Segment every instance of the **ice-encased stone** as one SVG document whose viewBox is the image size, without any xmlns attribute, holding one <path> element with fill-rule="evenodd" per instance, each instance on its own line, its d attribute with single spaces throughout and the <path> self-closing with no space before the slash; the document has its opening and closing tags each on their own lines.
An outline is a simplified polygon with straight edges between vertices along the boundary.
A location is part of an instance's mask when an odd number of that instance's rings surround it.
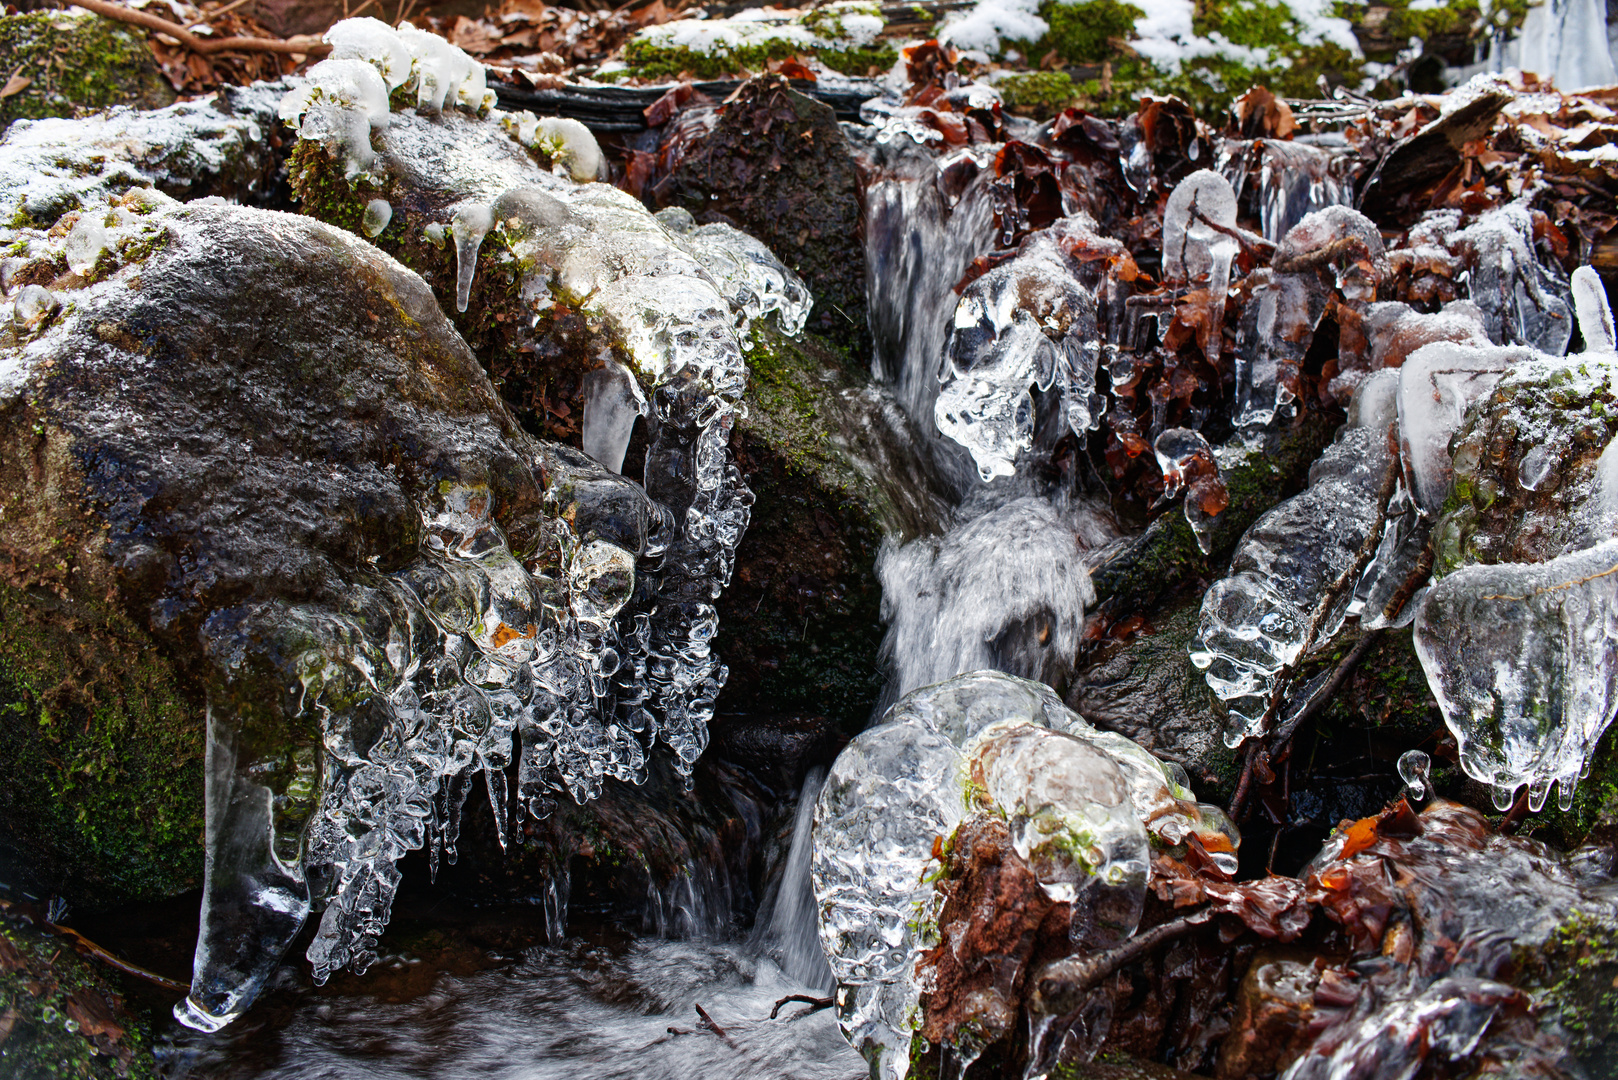
<svg viewBox="0 0 1618 1080">
<path fill-rule="evenodd" d="M 1228 705 L 1231 721 L 1224 738 L 1231 747 L 1259 733 L 1277 675 L 1300 658 L 1318 618 L 1314 645 L 1324 644 L 1337 630 L 1346 612 L 1346 596 L 1329 610 L 1319 610 L 1327 590 L 1351 569 L 1378 517 L 1377 500 L 1391 461 L 1384 407 L 1356 411 L 1357 424 L 1348 425 L 1310 469 L 1310 488 L 1261 516 L 1247 531 L 1233 556 L 1229 575 L 1212 585 L 1204 596 L 1198 629 L 1188 647 L 1192 662 L 1203 671 L 1210 688 Z"/>
<path fill-rule="evenodd" d="M 1415 647 L 1445 718 L 1460 747 L 1460 761 L 1467 774 L 1492 785 L 1497 808 L 1509 809 L 1517 788 L 1528 783 L 1530 808 L 1538 811 L 1555 781 L 1561 808 L 1570 809 L 1574 789 L 1618 701 L 1618 540 L 1537 564 L 1471 565 L 1438 580 L 1426 597 L 1415 621 Z"/>
<path fill-rule="evenodd" d="M 1092 948 L 1110 947 L 1134 935 L 1144 902 L 1149 853 L 1146 831 L 1134 812 L 1127 783 L 1110 755 L 1076 736 L 1028 723 L 993 729 L 969 748 L 971 775 L 980 779 L 990 798 L 1006 812 L 1014 846 L 1052 900 L 1072 904 L 1071 933 L 1075 941 Z"/>
<path fill-rule="evenodd" d="M 782 332 L 793 337 L 802 331 L 813 303 L 807 286 L 760 241 L 721 221 L 698 226 L 689 211 L 674 206 L 659 212 L 656 219 L 675 237 L 677 243 L 701 263 L 736 310 L 742 330 L 773 311 Z"/>
<path fill-rule="evenodd" d="M 367 237 L 373 238 L 380 234 L 388 225 L 392 216 L 392 207 L 385 199 L 371 199 L 366 205 L 362 221 L 362 230 Z"/>
<path fill-rule="evenodd" d="M 1094 294 L 1078 280 L 1076 263 L 1062 248 L 1062 230 L 1052 230 L 1029 237 L 1015 258 L 983 275 L 965 289 L 957 306 L 947 347 L 943 383 L 933 410 L 938 430 L 970 451 L 984 482 L 1014 474 L 1017 455 L 1034 444 L 1033 388 L 1059 391 L 1065 425 L 1081 439 L 1097 424 L 1104 404 L 1095 393 L 1095 372 L 1100 354 L 1100 336 Z"/>
</svg>

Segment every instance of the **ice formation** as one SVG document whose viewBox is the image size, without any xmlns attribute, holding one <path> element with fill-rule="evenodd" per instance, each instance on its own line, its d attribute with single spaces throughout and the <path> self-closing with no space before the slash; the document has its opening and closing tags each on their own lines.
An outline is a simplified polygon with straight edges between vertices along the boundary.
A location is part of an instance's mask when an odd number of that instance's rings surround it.
<svg viewBox="0 0 1618 1080">
<path fill-rule="evenodd" d="M 366 205 L 362 222 L 362 229 L 367 237 L 373 238 L 377 236 L 387 227 L 392 217 L 392 207 L 385 199 L 372 199 Z"/>
<path fill-rule="evenodd" d="M 1231 263 L 1240 249 L 1235 235 L 1237 210 L 1236 196 L 1228 180 L 1215 171 L 1203 169 L 1184 177 L 1171 193 L 1163 214 L 1163 273 L 1166 282 L 1205 288 L 1209 296 L 1210 325 L 1222 326 L 1225 301 L 1229 291 Z M 1212 334 L 1208 343 L 1209 363 L 1217 365 L 1219 347 L 1218 334 Z"/>
<path fill-rule="evenodd" d="M 1518 202 L 1484 213 L 1448 241 L 1465 253 L 1469 278 L 1469 298 L 1481 309 L 1490 338 L 1500 344 L 1525 344 L 1551 355 L 1561 355 L 1566 352 L 1573 328 L 1573 312 L 1568 284 L 1555 260 L 1538 258 L 1535 253 L 1535 224 L 1525 202 Z"/>
<path fill-rule="evenodd" d="M 1618 81 L 1618 72 L 1603 29 L 1607 18 L 1605 6 L 1596 0 L 1545 0 L 1528 8 L 1520 36 L 1513 49 L 1515 65 L 1523 70 L 1553 79 L 1560 90 L 1569 91 L 1610 86 Z"/>
<path fill-rule="evenodd" d="M 488 488 L 445 484 L 421 507 L 422 549 L 416 564 L 366 581 L 339 611 L 284 605 L 256 614 L 255 623 L 309 643 L 299 666 L 301 714 L 317 721 L 324 742 L 321 768 L 310 754 L 282 807 L 238 753 L 240 719 L 213 709 L 210 720 L 208 841 L 210 864 L 192 993 L 176 1014 L 190 1026 L 214 1030 L 250 1004 L 311 911 L 325 907 L 308 953 L 318 982 L 345 965 L 362 972 L 371 962 L 399 880 L 398 858 L 426 846 L 432 865 L 455 856 L 461 813 L 479 774 L 503 844 L 511 811 L 505 769 L 519 753 L 515 798 L 523 811 L 544 817 L 562 791 L 581 803 L 598 795 L 606 777 L 639 784 L 657 743 L 667 746 L 676 772 L 687 776 L 707 743 L 707 724 L 727 672 L 709 648 L 718 621 L 713 602 L 727 582 L 752 499 L 727 451 L 746 376 L 741 350 L 752 319 L 773 311 L 784 327 L 801 328 L 810 302 L 806 288 L 760 245 L 726 226 L 707 226 L 689 247 L 623 191 L 530 172 L 547 186 L 511 184 L 497 164 L 468 183 L 474 194 L 442 210 L 456 253 L 455 307 L 466 310 L 484 240 L 498 230 L 503 264 L 538 317 L 560 296 L 578 304 L 612 333 L 633 371 L 605 357 L 588 397 L 585 443 L 612 471 L 565 447 L 547 447 L 535 465 L 554 524 L 538 552 L 513 552 L 496 522 Z M 357 87 L 399 77 L 407 53 L 421 108 L 483 104 L 481 73 L 471 78 L 448 43 L 405 29 L 340 24 L 332 33 L 347 54 L 290 101 L 305 138 L 325 138 L 315 105 L 334 101 L 330 123 L 372 124 L 364 94 L 328 98 L 322 86 Z M 634 420 L 644 412 L 649 425 L 644 487 L 616 475 Z M 413 116 L 393 126 L 415 139 Z M 382 154 L 402 153 L 397 143 L 382 138 Z M 220 654 L 234 648 L 221 626 Z"/>
<path fill-rule="evenodd" d="M 552 162 L 553 171 L 582 183 L 598 179 L 604 172 L 605 159 L 593 134 L 578 120 L 561 117 L 537 117 L 526 111 L 500 116 L 501 125 L 522 145 L 542 153 Z"/>
<path fill-rule="evenodd" d="M 1151 830 L 1172 847 L 1192 840 L 1231 859 L 1240 838 L 1218 809 L 1196 804 L 1180 768 L 1164 765 L 1122 736 L 1095 731 L 1045 685 L 993 671 L 977 671 L 920 689 L 902 699 L 839 755 L 822 790 L 815 816 L 812 879 L 819 909 L 821 941 L 838 982 L 837 1005 L 844 1033 L 887 1080 L 905 1077 L 921 988 L 916 979 L 916 959 L 935 942 L 937 854 L 966 817 L 983 812 L 1005 814 L 1018 850 L 1053 898 L 1072 902 L 1071 936 L 1081 946 L 1102 947 L 1132 936 L 1144 904 Z"/>
<path fill-rule="evenodd" d="M 1215 520 L 1228 503 L 1228 494 L 1221 478 L 1214 451 L 1200 432 L 1185 428 L 1171 428 L 1163 431 L 1154 442 L 1154 454 L 1164 478 L 1163 499 L 1171 500 L 1184 493 L 1182 511 L 1203 552 L 1208 554 Z"/>
<path fill-rule="evenodd" d="M 1333 444 L 1310 469 L 1310 488 L 1266 513 L 1249 528 L 1232 558 L 1229 575 L 1212 585 L 1203 597 L 1199 627 L 1189 646 L 1191 661 L 1204 672 L 1208 684 L 1229 708 L 1231 721 L 1224 738 L 1231 747 L 1260 732 L 1278 674 L 1301 658 L 1307 645 L 1324 643 L 1335 633 L 1346 613 L 1347 596 L 1328 606 L 1321 606 L 1329 588 L 1351 570 L 1376 521 L 1378 500 L 1393 458 L 1388 443 L 1391 402 L 1387 380 L 1367 380 L 1355 397 L 1359 408 Z M 1384 399 L 1377 405 L 1363 399 L 1375 393 Z"/>
<path fill-rule="evenodd" d="M 1424 752 L 1419 750 L 1408 750 L 1397 761 L 1397 770 L 1406 787 L 1408 798 L 1419 801 L 1427 797 L 1431 784 L 1429 776 L 1430 766 L 1430 756 Z"/>
<path fill-rule="evenodd" d="M 1448 726 L 1457 740 L 1461 765 L 1468 775 L 1491 785 L 1498 808 L 1509 809 L 1519 788 L 1527 784 L 1530 809 L 1541 809 L 1555 783 L 1561 808 L 1570 810 L 1575 787 L 1618 703 L 1618 550 L 1609 492 L 1613 456 L 1609 444 L 1585 489 L 1575 491 L 1574 519 L 1559 535 L 1573 535 L 1569 550 L 1543 562 L 1464 565 L 1437 580 L 1415 614 L 1415 646 Z M 1547 370 L 1570 396 L 1607 386 L 1618 360 L 1612 351 L 1612 315 L 1598 278 L 1587 268 L 1574 276 L 1580 327 L 1592 349 L 1564 361 L 1528 356 L 1507 379 L 1543 377 Z M 1525 454 L 1517 478 L 1533 491 L 1558 453 L 1546 442 Z"/>
<path fill-rule="evenodd" d="M 992 667 L 1030 678 L 1059 678 L 1079 646 L 1085 608 L 1095 600 L 1086 555 L 1117 535 L 1102 510 L 1083 506 L 1066 515 L 1042 498 L 1023 497 L 988 511 L 950 530 L 945 536 L 920 538 L 899 548 L 890 542 L 878 556 L 878 571 L 883 587 L 883 615 L 889 626 L 883 652 L 891 668 L 892 693 L 901 695 L 966 671 Z"/>
<path fill-rule="evenodd" d="M 1353 203 L 1353 183 L 1348 171 L 1352 161 L 1350 156 L 1331 149 L 1291 140 L 1265 138 L 1243 143 L 1227 139 L 1221 158 L 1221 171 L 1232 184 L 1238 199 L 1243 198 L 1248 180 L 1256 181 L 1260 228 L 1263 237 L 1272 243 L 1280 241 L 1292 227 L 1309 215 L 1328 206 L 1345 206 Z M 1253 169 L 1253 158 L 1257 158 L 1257 169 Z"/>
<path fill-rule="evenodd" d="M 1256 272 L 1248 283 L 1254 297 L 1244 312 L 1236 353 L 1236 425 L 1240 428 L 1263 427 L 1286 412 L 1297 398 L 1299 372 L 1321 320 L 1332 300 L 1361 312 L 1375 296 L 1377 285 L 1384 272 L 1382 239 L 1373 222 L 1347 206 L 1331 206 L 1308 214 L 1284 235 L 1268 270 Z"/>
</svg>

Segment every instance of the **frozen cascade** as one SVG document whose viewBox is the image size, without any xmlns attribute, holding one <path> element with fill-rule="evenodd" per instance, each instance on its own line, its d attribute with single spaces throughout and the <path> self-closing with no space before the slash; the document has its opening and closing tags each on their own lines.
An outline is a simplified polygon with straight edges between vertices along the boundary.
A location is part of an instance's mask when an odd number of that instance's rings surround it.
<svg viewBox="0 0 1618 1080">
<path fill-rule="evenodd" d="M 1451 238 L 1450 243 L 1466 253 L 1470 297 L 1483 313 L 1489 337 L 1498 344 L 1525 344 L 1555 357 L 1566 352 L 1573 328 L 1573 314 L 1569 286 L 1555 260 L 1535 256 L 1535 221 L 1523 201 L 1486 212 Z"/>
<path fill-rule="evenodd" d="M 829 994 L 835 982 L 820 941 L 817 910 L 810 873 L 813 850 L 812 830 L 818 797 L 826 779 L 826 770 L 817 766 L 807 773 L 801 788 L 789 853 L 771 903 L 769 919 L 763 943 L 776 959 L 785 974 L 811 988 Z"/>
<path fill-rule="evenodd" d="M 1057 392 L 1065 426 L 1081 439 L 1098 424 L 1105 402 L 1095 390 L 1095 375 L 1101 349 L 1095 294 L 1080 280 L 1085 267 L 1069 253 L 1076 246 L 1094 247 L 1094 223 L 1078 214 L 1026 239 L 1015 258 L 989 271 L 966 288 L 955 310 L 934 417 L 940 432 L 969 450 L 984 482 L 1014 474 L 1017 455 L 1034 445 L 1034 389 Z"/>
<path fill-rule="evenodd" d="M 867 287 L 875 356 L 875 373 L 892 386 L 906 414 L 924 431 L 933 431 L 940 365 L 959 298 L 953 289 L 977 255 L 992 247 L 994 234 L 993 206 L 987 189 L 993 177 L 990 158 L 971 146 L 939 159 L 908 137 L 877 143 L 872 149 L 874 178 L 865 190 Z M 971 483 L 970 473 L 960 481 Z"/>
<path fill-rule="evenodd" d="M 1265 239 L 1275 244 L 1308 215 L 1330 206 L 1349 206 L 1353 201 L 1353 178 L 1347 173 L 1352 161 L 1350 155 L 1294 140 L 1265 138 L 1245 142 L 1226 140 L 1221 156 L 1221 168 L 1239 200 L 1246 196 L 1246 185 L 1256 170 L 1257 198 L 1261 231 Z"/>
<path fill-rule="evenodd" d="M 1439 579 L 1423 599 L 1415 620 L 1415 647 L 1447 724 L 1457 741 L 1461 765 L 1468 775 L 1491 785 L 1497 808 L 1509 809 L 1520 786 L 1528 784 L 1528 804 L 1535 812 L 1543 806 L 1554 782 L 1562 810 L 1571 809 L 1574 790 L 1618 704 L 1618 547 L 1611 501 L 1614 452 L 1609 444 L 1580 493 L 1566 534 L 1587 545 L 1542 562 L 1463 566 Z M 1618 355 L 1612 351 L 1612 315 L 1594 272 L 1582 267 L 1573 280 L 1580 326 L 1592 348 L 1567 360 L 1529 356 L 1505 380 L 1533 378 L 1537 369 L 1550 369 L 1572 391 L 1604 386 L 1618 371 Z M 1547 432 L 1543 449 L 1558 432 Z"/>
<path fill-rule="evenodd" d="M 1255 300 L 1246 307 L 1238 337 L 1236 361 L 1236 425 L 1242 429 L 1266 426 L 1297 400 L 1300 368 L 1323 316 L 1333 301 L 1361 312 L 1374 297 L 1383 272 L 1383 243 L 1375 224 L 1356 211 L 1344 206 L 1332 206 L 1307 215 L 1285 234 L 1268 269 L 1255 272 L 1249 282 Z"/>
<path fill-rule="evenodd" d="M 1064 673 L 1079 645 L 1086 605 L 1095 601 L 1086 554 L 1116 537 L 1115 527 L 1103 508 L 1080 506 L 1065 514 L 1044 499 L 1026 495 L 974 517 L 939 537 L 923 537 L 899 548 L 889 541 L 878 556 L 878 572 L 883 588 L 883 616 L 890 626 L 882 648 L 890 666 L 889 699 L 967 671 L 991 667 L 1024 677 L 1053 680 Z"/>
<path fill-rule="evenodd" d="M 1597 0 L 1547 0 L 1529 8 L 1518 41 L 1514 43 L 1515 67 L 1554 79 L 1556 86 L 1564 91 L 1610 86 L 1618 81 L 1618 72 L 1605 35 L 1601 30 L 1607 19 L 1606 7 Z"/>
<path fill-rule="evenodd" d="M 827 778 L 815 814 L 812 876 L 826 956 L 838 981 L 836 999 L 843 1032 L 887 1080 L 906 1076 L 916 1005 L 922 989 L 915 976 L 919 955 L 936 944 L 930 932 L 938 897 L 929 876 L 938 869 L 936 855 L 966 817 L 983 812 L 1005 814 L 1018 847 L 1052 896 L 1076 899 L 1071 932 L 1076 942 L 1103 945 L 1132 935 L 1146 894 L 1149 827 L 1171 846 L 1189 841 L 1232 856 L 1240 837 L 1216 808 L 1196 804 L 1181 769 L 1163 764 L 1123 737 L 1094 730 L 1045 685 L 990 670 L 960 675 L 909 694 L 840 753 Z"/>
<path fill-rule="evenodd" d="M 1192 663 L 1204 671 L 1208 685 L 1229 707 L 1231 722 L 1224 739 L 1232 747 L 1260 731 L 1278 673 L 1299 659 L 1307 642 L 1325 643 L 1342 623 L 1345 605 L 1319 611 L 1322 595 L 1353 565 L 1377 518 L 1377 501 L 1393 458 L 1388 435 L 1394 412 L 1391 376 L 1365 380 L 1357 394 L 1350 422 L 1310 469 L 1310 488 L 1267 512 L 1247 530 L 1232 559 L 1229 575 L 1212 585 L 1204 596 L 1198 629 L 1188 647 Z"/>
<path fill-rule="evenodd" d="M 521 739 L 516 799 L 525 812 L 543 817 L 561 791 L 582 802 L 598 795 L 605 777 L 640 783 L 658 741 L 685 777 L 707 744 L 707 722 L 726 672 L 708 648 L 718 620 L 712 603 L 727 581 L 752 500 L 726 450 L 745 379 L 741 339 L 752 311 L 774 310 L 785 325 L 802 325 L 808 293 L 754 243 L 741 246 L 745 270 L 723 285 L 634 199 L 605 185 L 546 177 L 550 188 L 509 187 L 446 209 L 457 244 L 457 306 L 465 309 L 481 238 L 498 228 L 528 298 L 542 311 L 552 294 L 575 297 L 616 332 L 635 368 L 630 396 L 648 398 L 650 434 L 644 487 L 614 475 L 575 451 L 549 446 L 534 464 L 550 524 L 538 550 L 513 552 L 497 523 L 488 487 L 444 485 L 421 510 L 422 546 L 416 563 L 353 589 L 342 611 L 280 603 L 210 628 L 205 646 L 228 667 L 255 632 L 308 643 L 296 666 L 301 690 L 287 712 L 319 723 L 324 752 L 279 769 L 273 801 L 251 741 L 251 709 L 210 690 L 208 877 L 191 995 L 175 1012 L 189 1026 L 216 1030 L 250 1005 L 311 910 L 324 909 L 308 954 L 320 982 L 342 965 L 362 971 L 371 963 L 398 884 L 397 859 L 416 848 L 453 861 L 464 804 L 482 787 L 504 844 L 511 810 L 505 772 Z M 342 61 L 343 87 L 398 77 L 398 56 L 411 55 L 422 107 L 487 106 L 481 67 L 432 35 L 364 27 Z M 308 126 L 312 107 L 325 101 L 329 120 L 385 128 L 368 98 L 328 98 L 314 79 L 283 102 L 283 112 L 303 117 L 305 138 L 323 138 L 327 128 Z M 620 449 L 624 406 L 592 428 L 592 445 Z M 396 144 L 382 138 L 380 158 L 392 169 Z M 671 918 L 702 918 L 684 907 L 674 897 Z"/>
</svg>

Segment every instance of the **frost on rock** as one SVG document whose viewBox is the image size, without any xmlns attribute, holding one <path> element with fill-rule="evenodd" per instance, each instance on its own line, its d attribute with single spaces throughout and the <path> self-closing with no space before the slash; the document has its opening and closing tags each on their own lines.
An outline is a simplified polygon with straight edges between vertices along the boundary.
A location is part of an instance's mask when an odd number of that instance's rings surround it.
<svg viewBox="0 0 1618 1080">
<path fill-rule="evenodd" d="M 942 386 L 933 409 L 938 430 L 970 451 L 984 482 L 1015 473 L 1016 456 L 1034 443 L 1034 389 L 1058 393 L 1064 425 L 1081 439 L 1098 424 L 1105 403 L 1095 390 L 1095 374 L 1101 348 L 1094 287 L 1080 279 L 1085 270 L 1069 252 L 1093 234 L 1093 224 L 1080 216 L 1028 237 L 1014 259 L 989 271 L 966 288 L 956 308 L 946 352 Z"/>
<path fill-rule="evenodd" d="M 790 46 L 794 51 L 843 52 L 874 46 L 885 24 L 879 5 L 865 0 L 838 0 L 806 10 L 791 8 L 759 8 L 744 10 L 725 18 L 683 18 L 640 29 L 623 54 L 632 68 L 655 62 L 668 50 L 684 50 L 722 60 L 760 48 Z"/>
<path fill-rule="evenodd" d="M 1388 407 L 1362 408 L 1311 468 L 1309 489 L 1264 514 L 1246 531 L 1232 559 L 1229 575 L 1212 585 L 1203 597 L 1199 627 L 1189 646 L 1191 661 L 1203 671 L 1210 687 L 1229 707 L 1231 721 L 1224 740 L 1233 747 L 1249 736 L 1259 734 L 1278 673 L 1298 661 L 1308 643 L 1323 644 L 1335 633 L 1346 613 L 1346 603 L 1320 608 L 1329 588 L 1351 569 L 1378 518 L 1377 503 L 1393 456 L 1388 446 Z M 1358 394 L 1390 389 L 1383 380 L 1366 383 Z"/>
<path fill-rule="evenodd" d="M 1007 817 L 1017 852 L 1031 867 L 1050 896 L 1072 903 L 1071 936 L 1079 944 L 1101 947 L 1132 936 L 1144 904 L 1149 858 L 1148 829 L 1172 847 L 1192 840 L 1232 860 L 1239 836 L 1216 808 L 1196 805 L 1181 769 L 1163 764 L 1123 737 L 1094 730 L 1045 685 L 992 671 L 976 671 L 916 690 L 848 745 L 833 765 L 816 809 L 812 874 L 823 946 L 839 983 L 836 999 L 845 1036 L 877 1066 L 877 1075 L 896 1080 L 906 1075 L 913 1032 L 920 1026 L 917 957 L 936 944 L 938 855 L 966 817 L 995 812 Z"/>
</svg>

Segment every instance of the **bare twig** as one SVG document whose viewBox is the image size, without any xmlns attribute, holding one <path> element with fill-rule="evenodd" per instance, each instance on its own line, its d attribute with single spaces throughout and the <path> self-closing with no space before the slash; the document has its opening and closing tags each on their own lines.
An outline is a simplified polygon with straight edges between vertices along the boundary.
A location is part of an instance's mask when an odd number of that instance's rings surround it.
<svg viewBox="0 0 1618 1080">
<path fill-rule="evenodd" d="M 1315 690 L 1285 718 L 1270 738 L 1270 744 L 1274 753 L 1289 740 L 1304 721 L 1317 712 L 1338 689 L 1380 636 L 1380 631 L 1373 630 L 1367 633 L 1339 663 L 1329 679 Z"/>
<path fill-rule="evenodd" d="M 799 1016 L 807 1015 L 822 1009 L 832 1007 L 834 1000 L 831 996 L 822 998 L 801 994 L 792 994 L 779 999 L 775 1004 L 768 1019 L 777 1019 L 781 1008 L 787 1004 L 796 1002 L 808 1004 L 812 1007 L 806 1012 L 794 1015 Z"/>
<path fill-rule="evenodd" d="M 214 18 L 235 10 L 252 1 L 253 0 L 231 0 L 231 2 L 220 8 L 205 12 L 203 20 L 190 24 L 188 28 L 201 25 L 207 25 L 206 20 Z"/>
<path fill-rule="evenodd" d="M 1121 968 L 1169 941 L 1185 936 L 1208 922 L 1212 915 L 1211 909 L 1204 908 L 1173 921 L 1161 924 L 1137 935 L 1118 947 L 1098 953 L 1071 956 L 1049 963 L 1035 975 L 1032 1010 L 1048 1015 L 1065 1015 L 1079 1008 L 1090 991 Z"/>
<path fill-rule="evenodd" d="M 115 955 L 103 947 L 93 942 L 74 929 L 54 923 L 37 915 L 28 915 L 25 907 L 21 915 L 26 921 L 52 934 L 65 939 L 81 954 L 97 960 L 123 973 L 176 993 L 185 994 L 189 992 L 190 987 L 147 970 Z M 14 905 L 0 900 L 0 911 L 13 911 Z"/>
<path fill-rule="evenodd" d="M 735 1043 L 725 1029 L 719 1025 L 699 1003 L 694 1003 L 695 1010 L 700 1018 L 701 1026 L 712 1032 L 733 1049 L 737 1048 Z"/>
<path fill-rule="evenodd" d="M 265 52 L 317 56 L 329 52 L 332 48 L 311 35 L 301 35 L 283 40 L 252 37 L 207 38 L 196 35 L 180 25 L 154 15 L 105 0 L 72 0 L 76 5 L 103 16 L 169 35 L 190 51 L 205 55 L 223 52 Z"/>
</svg>

